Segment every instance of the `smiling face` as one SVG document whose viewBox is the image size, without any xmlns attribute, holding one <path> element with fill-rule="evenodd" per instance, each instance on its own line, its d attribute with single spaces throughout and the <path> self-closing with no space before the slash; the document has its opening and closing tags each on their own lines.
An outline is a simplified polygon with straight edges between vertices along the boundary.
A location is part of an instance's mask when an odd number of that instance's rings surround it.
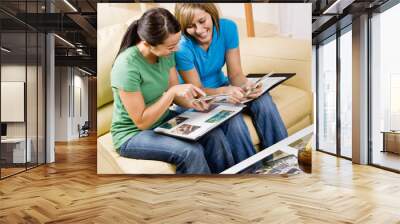
<svg viewBox="0 0 400 224">
<path fill-rule="evenodd" d="M 168 56 L 172 53 L 177 51 L 178 50 L 178 46 L 181 35 L 181 32 L 177 32 L 179 33 L 171 34 L 169 35 L 167 39 L 165 39 L 163 43 L 155 46 L 150 46 L 150 52 L 157 56 Z"/>
<path fill-rule="evenodd" d="M 213 23 L 211 15 L 205 11 L 201 9 L 195 9 L 193 14 L 193 18 L 192 20 L 188 25 L 186 29 L 186 32 L 191 36 L 201 45 L 208 45 L 211 43 L 212 37 L 213 27 Z"/>
</svg>

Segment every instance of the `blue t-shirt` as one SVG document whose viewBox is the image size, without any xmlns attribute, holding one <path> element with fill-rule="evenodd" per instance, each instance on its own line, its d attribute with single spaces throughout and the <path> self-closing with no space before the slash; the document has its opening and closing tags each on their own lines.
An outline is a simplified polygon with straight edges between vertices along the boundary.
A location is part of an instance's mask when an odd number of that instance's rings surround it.
<svg viewBox="0 0 400 224">
<path fill-rule="evenodd" d="M 226 19 L 220 19 L 219 23 L 220 25 L 220 32 L 218 33 L 215 26 L 213 28 L 212 41 L 207 51 L 200 47 L 196 41 L 192 38 L 184 35 L 180 41 L 178 51 L 175 55 L 177 70 L 187 71 L 196 68 L 203 86 L 207 88 L 216 88 L 225 85 L 229 82 L 227 76 L 224 75 L 222 68 L 226 62 L 225 53 L 230 49 L 238 48 L 239 42 L 237 27 L 233 21 Z"/>
</svg>

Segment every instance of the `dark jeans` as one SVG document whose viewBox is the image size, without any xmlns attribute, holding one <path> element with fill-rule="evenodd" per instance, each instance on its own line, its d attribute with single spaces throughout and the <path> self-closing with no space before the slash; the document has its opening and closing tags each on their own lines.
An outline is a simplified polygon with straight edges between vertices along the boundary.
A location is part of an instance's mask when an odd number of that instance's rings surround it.
<svg viewBox="0 0 400 224">
<path fill-rule="evenodd" d="M 207 156 L 207 161 L 215 161 L 211 164 L 209 163 L 210 167 L 224 167 L 224 169 L 217 169 L 221 172 L 226 169 L 233 165 L 238 163 L 250 157 L 256 153 L 254 146 L 251 140 L 249 131 L 247 126 L 244 121 L 243 116 L 240 112 L 226 121 L 198 141 L 207 149 L 212 150 L 217 150 L 212 147 L 216 147 L 217 143 L 206 145 L 208 141 L 217 142 L 221 141 L 224 143 L 218 143 L 225 146 L 223 147 L 227 150 L 223 150 L 223 152 L 228 155 L 222 157 L 226 159 L 214 159 Z M 183 113 L 186 109 L 181 107 L 177 107 L 174 112 L 177 114 Z M 233 157 L 233 161 L 229 159 Z M 226 165 L 231 164 L 228 166 Z"/>
</svg>

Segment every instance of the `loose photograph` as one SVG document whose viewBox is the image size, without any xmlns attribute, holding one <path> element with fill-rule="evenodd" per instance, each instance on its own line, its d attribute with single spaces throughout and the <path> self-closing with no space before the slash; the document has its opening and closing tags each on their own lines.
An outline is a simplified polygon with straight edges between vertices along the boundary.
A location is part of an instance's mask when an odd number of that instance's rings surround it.
<svg viewBox="0 0 400 224">
<path fill-rule="evenodd" d="M 179 116 L 177 116 L 172 119 L 168 121 L 161 125 L 159 126 L 162 128 L 166 129 L 170 129 L 180 124 L 189 118 L 185 117 Z"/>
<path fill-rule="evenodd" d="M 188 135 L 190 134 L 196 130 L 200 128 L 200 126 L 193 125 L 187 124 L 181 124 L 183 125 L 179 126 L 174 130 L 172 132 L 177 134 L 184 135 Z"/>
<path fill-rule="evenodd" d="M 206 110 L 195 110 L 196 112 L 203 113 L 208 113 L 212 111 L 217 108 L 218 108 L 219 105 L 217 104 L 210 104 L 208 109 Z"/>
</svg>

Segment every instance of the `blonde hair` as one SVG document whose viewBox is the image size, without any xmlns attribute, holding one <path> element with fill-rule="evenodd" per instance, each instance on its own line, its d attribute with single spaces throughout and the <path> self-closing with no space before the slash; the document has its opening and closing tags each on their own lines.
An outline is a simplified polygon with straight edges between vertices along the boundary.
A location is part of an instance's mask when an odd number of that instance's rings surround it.
<svg viewBox="0 0 400 224">
<path fill-rule="evenodd" d="M 211 16 L 213 23 L 216 27 L 217 33 L 219 33 L 219 13 L 217 8 L 215 4 L 211 3 L 176 3 L 175 8 L 175 16 L 180 24 L 182 30 L 186 36 L 191 36 L 186 32 L 187 28 L 190 24 L 192 21 L 194 17 L 194 13 L 195 9 L 200 9 L 205 11 L 206 12 Z"/>
</svg>

